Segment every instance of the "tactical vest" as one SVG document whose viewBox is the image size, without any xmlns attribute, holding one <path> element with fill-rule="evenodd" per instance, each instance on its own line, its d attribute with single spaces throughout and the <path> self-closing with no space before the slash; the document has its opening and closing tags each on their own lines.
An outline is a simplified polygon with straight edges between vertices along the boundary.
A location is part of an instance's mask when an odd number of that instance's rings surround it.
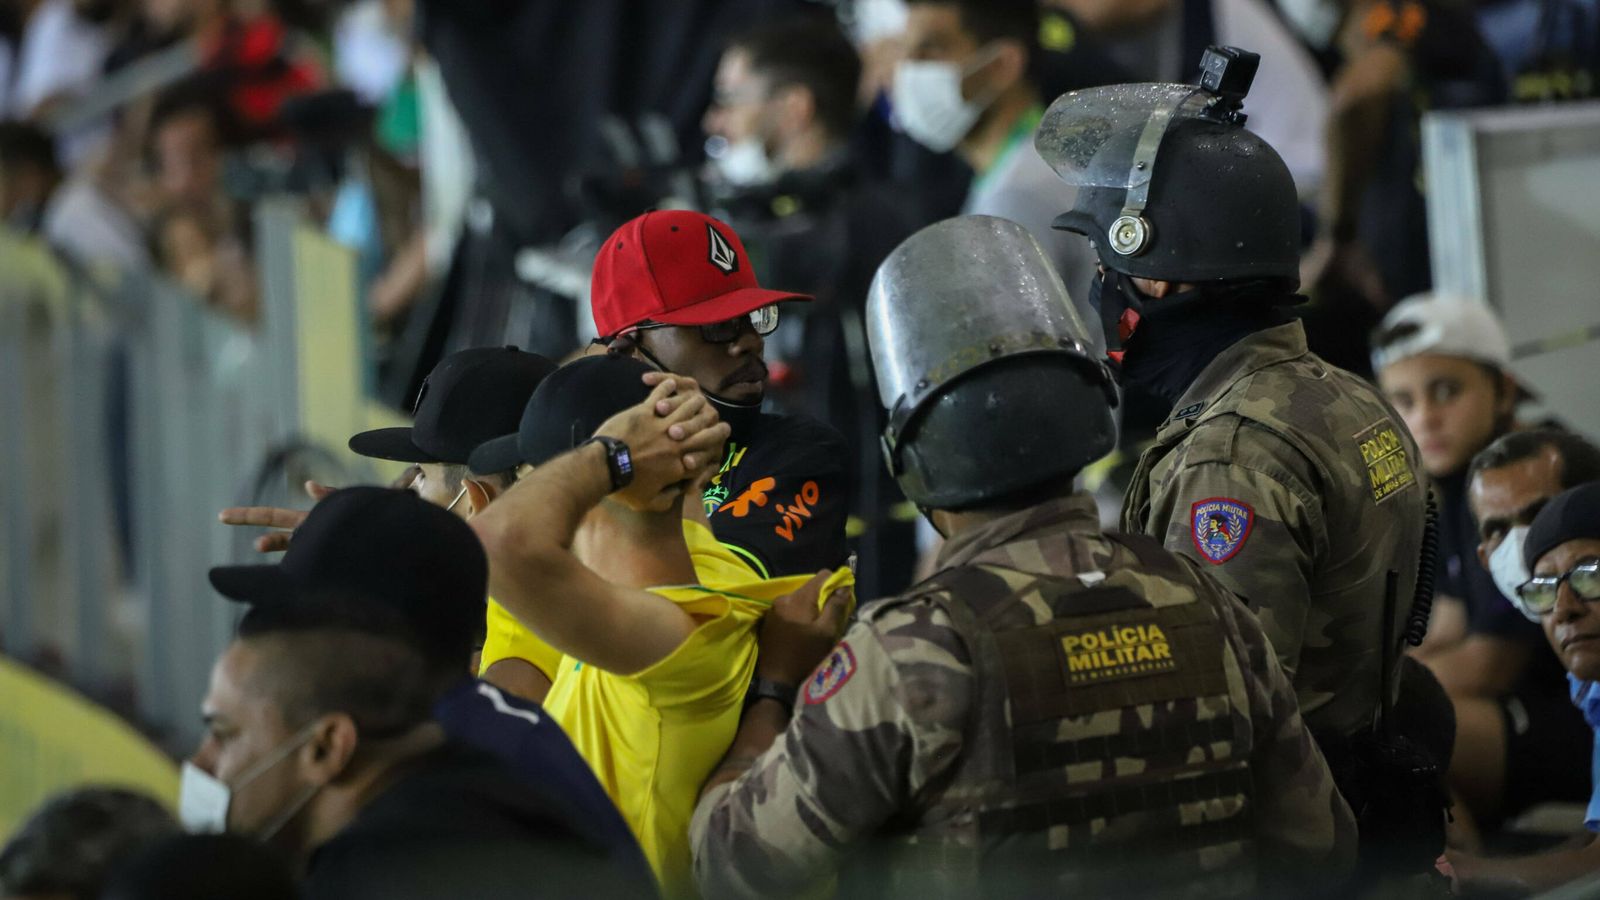
<svg viewBox="0 0 1600 900">
<path fill-rule="evenodd" d="M 934 600 L 948 613 L 973 654 L 974 694 L 962 754 L 947 785 L 928 798 L 885 856 L 866 853 L 877 872 L 893 871 L 893 884 L 874 889 L 895 896 L 1121 896 L 1228 897 L 1252 895 L 1257 884 L 1252 830 L 1251 713 L 1241 674 L 1244 667 L 1213 605 L 1222 595 L 1196 578 L 1154 541 L 1140 536 L 1106 535 L 1138 558 L 1136 569 L 1192 589 L 1143 598 L 1123 579 L 1028 574 L 980 557 L 970 565 L 941 573 L 904 596 Z M 852 897 L 871 893 L 858 881 L 844 891 Z M 1121 551 L 1118 563 L 1134 563 Z"/>
</svg>

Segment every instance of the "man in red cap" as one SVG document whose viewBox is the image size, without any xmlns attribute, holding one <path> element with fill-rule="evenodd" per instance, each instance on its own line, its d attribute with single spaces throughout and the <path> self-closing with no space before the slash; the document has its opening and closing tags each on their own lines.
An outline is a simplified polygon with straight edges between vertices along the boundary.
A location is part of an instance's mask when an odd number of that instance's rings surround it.
<svg viewBox="0 0 1600 900">
<path fill-rule="evenodd" d="M 596 331 L 612 350 L 633 355 L 662 370 L 695 379 L 732 430 L 723 464 L 702 495 L 714 534 L 764 577 L 812 572 L 844 563 L 848 489 L 844 438 L 831 427 L 807 418 L 761 413 L 769 373 L 763 358 L 764 338 L 777 328 L 780 302 L 812 300 L 809 296 L 760 288 L 741 239 L 726 224 L 696 211 L 651 211 L 624 224 L 603 244 L 595 263 L 590 293 Z"/>
</svg>

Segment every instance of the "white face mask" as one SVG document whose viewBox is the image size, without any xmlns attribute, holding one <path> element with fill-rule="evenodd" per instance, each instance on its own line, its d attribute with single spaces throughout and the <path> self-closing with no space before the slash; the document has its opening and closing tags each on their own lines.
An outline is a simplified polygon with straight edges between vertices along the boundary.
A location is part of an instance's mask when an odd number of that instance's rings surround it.
<svg viewBox="0 0 1600 900">
<path fill-rule="evenodd" d="M 726 183 L 737 187 L 753 187 L 769 184 L 777 179 L 777 168 L 770 159 L 761 140 L 752 136 L 725 145 L 720 153 L 711 157 L 711 165 Z"/>
<path fill-rule="evenodd" d="M 466 494 L 468 488 L 464 483 L 461 489 L 456 496 L 445 508 L 445 512 L 452 512 L 455 507 Z"/>
<path fill-rule="evenodd" d="M 1489 557 L 1489 571 L 1497 588 L 1514 606 L 1527 615 L 1516 589 L 1532 577 L 1524 563 L 1522 550 L 1528 530 L 1527 526 L 1516 526 L 1509 529 L 1500 544 Z M 1531 620 L 1538 621 L 1538 616 L 1528 615 Z"/>
<path fill-rule="evenodd" d="M 981 53 L 965 67 L 953 62 L 903 60 L 897 65 L 891 96 L 895 118 L 909 137 L 935 152 L 946 152 L 956 147 L 995 98 L 995 91 L 970 101 L 963 99 L 962 84 L 965 77 L 993 60 L 1000 48 L 994 47 Z"/>
<path fill-rule="evenodd" d="M 1342 14 L 1339 4 L 1325 0 L 1279 0 L 1279 8 L 1293 29 L 1315 49 L 1325 49 L 1330 45 L 1341 23 Z"/>
<path fill-rule="evenodd" d="M 853 41 L 858 49 L 885 39 L 896 37 L 904 32 L 909 16 L 904 0 L 856 0 L 853 10 L 854 14 L 851 31 Z"/>
<path fill-rule="evenodd" d="M 315 726 L 314 722 L 244 771 L 232 787 L 186 760 L 183 764 L 180 781 L 178 818 L 185 830 L 192 833 L 222 833 L 226 831 L 233 793 L 288 757 L 312 738 Z M 307 804 L 320 786 L 311 786 L 282 813 L 270 820 L 255 836 L 258 840 L 267 841 Z"/>
</svg>

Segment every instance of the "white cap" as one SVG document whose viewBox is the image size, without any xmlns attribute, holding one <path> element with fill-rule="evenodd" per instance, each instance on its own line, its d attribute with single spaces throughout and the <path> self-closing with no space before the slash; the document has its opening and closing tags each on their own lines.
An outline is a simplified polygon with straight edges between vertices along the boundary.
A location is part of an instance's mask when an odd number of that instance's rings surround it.
<svg viewBox="0 0 1600 900">
<path fill-rule="evenodd" d="M 1422 293 L 1405 299 L 1390 310 L 1376 330 L 1371 353 L 1374 372 L 1416 355 L 1431 354 L 1469 359 L 1490 365 L 1510 374 L 1511 353 L 1509 341 L 1500 322 L 1484 303 L 1468 298 L 1446 294 Z"/>
</svg>

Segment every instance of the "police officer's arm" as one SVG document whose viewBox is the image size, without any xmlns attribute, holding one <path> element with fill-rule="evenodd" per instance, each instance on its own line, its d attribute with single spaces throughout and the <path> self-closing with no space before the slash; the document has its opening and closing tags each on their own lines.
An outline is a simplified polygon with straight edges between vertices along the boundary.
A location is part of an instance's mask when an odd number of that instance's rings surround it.
<svg viewBox="0 0 1600 900">
<path fill-rule="evenodd" d="M 1272 473 L 1226 462 L 1206 461 L 1184 466 L 1153 502 L 1151 520 L 1167 549 L 1198 561 L 1206 572 L 1242 598 L 1256 611 L 1286 673 L 1294 679 L 1309 624 L 1310 577 L 1314 559 L 1329 546 L 1319 499 L 1303 479 L 1285 469 Z"/>
<path fill-rule="evenodd" d="M 1355 818 L 1336 786 L 1325 759 L 1300 716 L 1295 688 L 1283 671 L 1259 623 L 1241 603 L 1225 603 L 1221 612 L 1233 620 L 1239 657 L 1247 667 L 1245 677 L 1254 737 L 1251 772 L 1256 788 L 1254 792 L 1256 837 L 1261 846 L 1262 871 L 1272 896 L 1297 884 L 1328 884 L 1327 879 L 1347 872 L 1355 862 L 1357 835 Z"/>
<path fill-rule="evenodd" d="M 850 590 L 834 591 L 819 608 L 819 591 L 832 573 L 824 569 L 795 591 L 778 599 L 762 621 L 756 677 L 787 687 L 800 687 L 833 649 L 848 615 Z M 762 697 L 747 709 L 728 752 L 702 789 L 702 795 L 739 777 L 775 742 L 788 723 L 790 711 L 775 699 Z"/>
<path fill-rule="evenodd" d="M 836 871 L 841 856 L 896 813 L 906 811 L 929 783 L 938 778 L 959 755 L 971 699 L 970 655 L 943 612 L 928 604 L 914 603 L 857 623 L 807 684 L 793 720 L 775 744 L 736 780 L 707 791 L 697 808 L 690 830 L 696 877 L 704 895 L 758 897 L 787 895 L 824 884 Z"/>
<path fill-rule="evenodd" d="M 619 674 L 635 673 L 670 655 L 696 628 L 695 619 L 669 600 L 643 590 L 613 584 L 585 566 L 572 553 L 573 540 L 584 517 L 613 492 L 603 447 L 590 443 L 540 466 L 471 522 L 490 557 L 490 590 L 498 602 L 549 644 L 572 657 Z M 662 419 L 654 414 L 656 402 L 675 397 L 671 381 L 658 385 L 648 400 L 604 423 L 596 433 L 621 438 L 631 450 L 635 475 L 632 483 L 614 495 L 614 501 L 643 510 L 683 494 L 683 487 L 669 487 L 695 476 L 726 439 L 728 429 L 699 394 L 677 395 L 673 413 Z M 675 569 L 658 583 L 695 583 L 694 571 L 679 530 L 672 531 L 679 543 L 651 548 L 658 565 Z"/>
</svg>

